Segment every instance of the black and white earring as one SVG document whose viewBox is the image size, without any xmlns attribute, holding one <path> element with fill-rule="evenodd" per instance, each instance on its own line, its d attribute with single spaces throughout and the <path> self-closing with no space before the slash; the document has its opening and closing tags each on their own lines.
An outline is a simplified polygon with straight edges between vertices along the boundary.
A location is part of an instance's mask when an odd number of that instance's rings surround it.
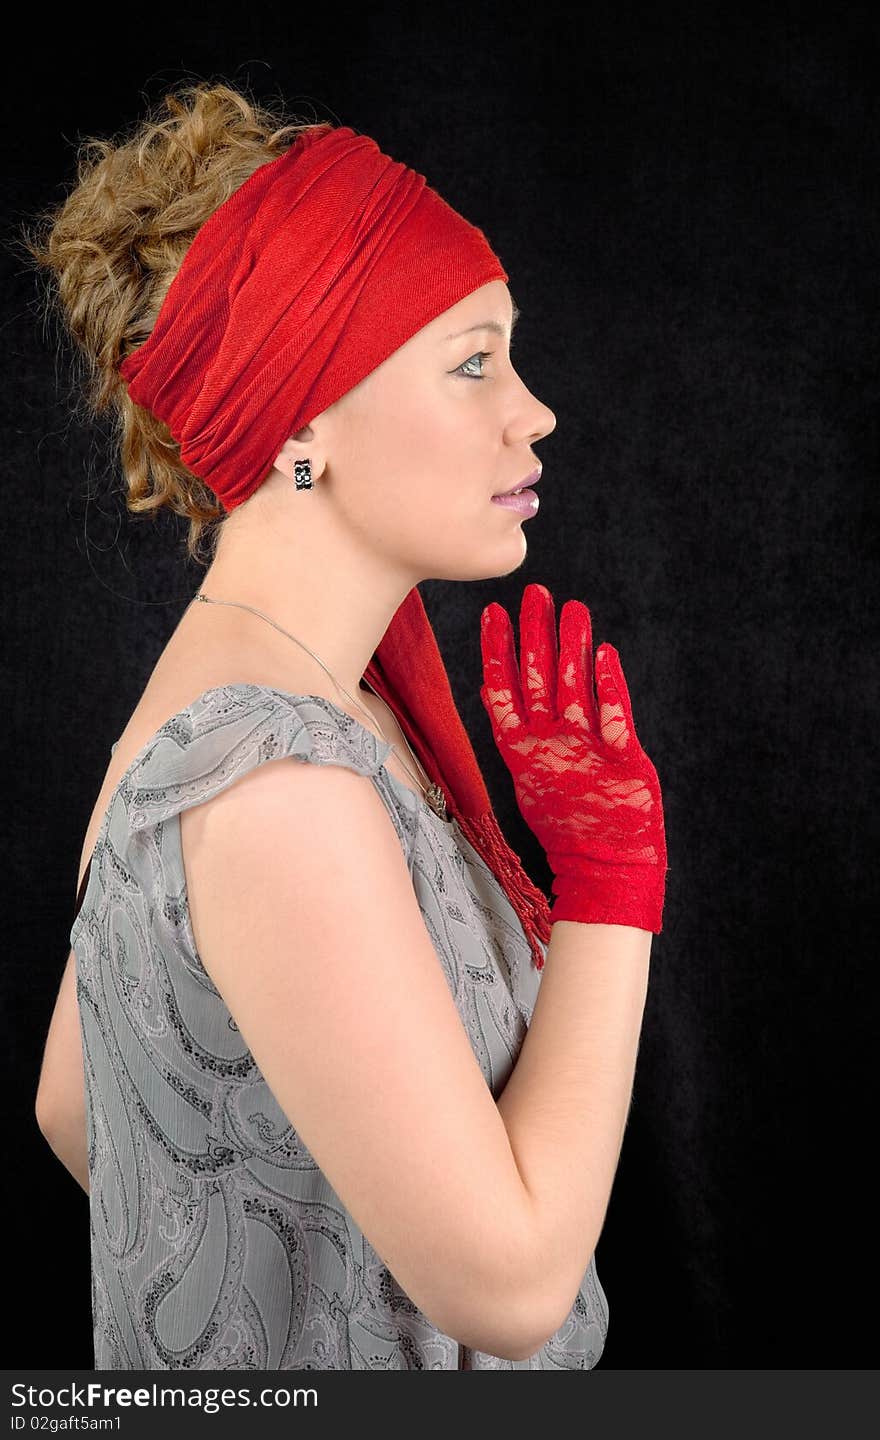
<svg viewBox="0 0 880 1440">
<path fill-rule="evenodd" d="M 311 470 L 311 464 L 309 459 L 294 462 L 294 471 L 295 487 L 297 491 L 313 488 L 313 482 Z"/>
</svg>

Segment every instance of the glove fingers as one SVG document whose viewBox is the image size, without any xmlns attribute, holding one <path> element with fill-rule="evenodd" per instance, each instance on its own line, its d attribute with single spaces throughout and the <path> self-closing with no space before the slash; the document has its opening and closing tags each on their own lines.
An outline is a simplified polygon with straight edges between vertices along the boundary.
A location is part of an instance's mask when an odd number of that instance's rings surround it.
<svg viewBox="0 0 880 1440">
<path fill-rule="evenodd" d="M 558 660 L 554 601 L 549 590 L 541 584 L 531 583 L 524 589 L 520 612 L 520 664 L 523 693 L 530 723 L 555 718 L 555 710 Z"/>
<path fill-rule="evenodd" d="M 631 700 L 617 650 L 612 644 L 602 644 L 597 653 L 596 680 L 599 704 L 600 730 L 603 740 L 612 748 L 622 753 L 639 744 L 635 729 L 632 713 Z"/>
<path fill-rule="evenodd" d="M 493 601 L 482 611 L 481 630 L 481 645 L 484 682 L 480 690 L 480 697 L 489 717 L 497 744 L 503 739 L 513 739 L 526 725 L 526 716 L 516 659 L 512 625 L 505 609 Z"/>
<path fill-rule="evenodd" d="M 557 706 L 559 716 L 582 726 L 593 735 L 599 734 L 599 719 L 593 691 L 592 623 L 589 610 L 581 601 L 570 599 L 564 603 L 560 618 L 560 643 Z"/>
</svg>

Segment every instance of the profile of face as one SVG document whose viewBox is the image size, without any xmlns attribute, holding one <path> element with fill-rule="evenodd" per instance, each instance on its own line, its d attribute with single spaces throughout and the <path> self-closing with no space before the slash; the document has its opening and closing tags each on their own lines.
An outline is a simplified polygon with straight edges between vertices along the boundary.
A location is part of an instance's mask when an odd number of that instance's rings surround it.
<svg viewBox="0 0 880 1440">
<path fill-rule="evenodd" d="M 506 283 L 497 279 L 479 288 L 429 322 L 359 383 L 287 441 L 275 465 L 291 476 L 295 460 L 310 459 L 322 505 L 333 506 L 333 519 L 358 547 L 365 546 L 417 581 L 423 579 L 481 579 L 507 574 L 519 567 L 527 553 L 525 527 L 540 520 L 493 502 L 493 496 L 522 484 L 541 462 L 531 447 L 555 428 L 555 415 L 527 388 L 510 359 L 510 337 L 518 312 Z"/>
</svg>

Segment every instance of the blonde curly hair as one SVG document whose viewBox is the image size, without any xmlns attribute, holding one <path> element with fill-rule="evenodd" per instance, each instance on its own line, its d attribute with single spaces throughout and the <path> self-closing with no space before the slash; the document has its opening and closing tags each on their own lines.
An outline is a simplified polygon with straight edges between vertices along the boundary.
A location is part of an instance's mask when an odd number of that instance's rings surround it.
<svg viewBox="0 0 880 1440">
<path fill-rule="evenodd" d="M 131 132 L 110 140 L 87 136 L 77 147 L 77 181 L 60 204 L 42 212 L 22 228 L 24 249 L 48 281 L 44 293 L 44 317 L 57 316 L 83 366 L 82 391 L 89 418 L 110 415 L 126 484 L 126 506 L 131 513 L 155 515 L 165 507 L 190 520 L 186 548 L 191 559 L 207 564 L 214 554 L 225 513 L 215 494 L 181 463 L 179 447 L 164 423 L 132 401 L 118 369 L 127 355 L 149 337 L 164 298 L 199 227 L 260 166 L 277 158 L 302 132 L 329 124 L 289 117 L 225 83 L 182 81 L 165 93 Z"/>
</svg>

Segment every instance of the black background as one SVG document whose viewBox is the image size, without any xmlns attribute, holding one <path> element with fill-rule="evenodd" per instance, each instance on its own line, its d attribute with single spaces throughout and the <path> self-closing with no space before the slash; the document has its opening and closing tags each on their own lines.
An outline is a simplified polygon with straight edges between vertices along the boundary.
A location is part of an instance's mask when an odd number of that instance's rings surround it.
<svg viewBox="0 0 880 1440">
<path fill-rule="evenodd" d="M 81 843 L 110 753 L 202 572 L 183 559 L 184 522 L 167 515 L 155 526 L 125 515 L 118 464 L 104 434 L 80 421 L 66 354 L 40 325 L 35 279 L 9 244 L 19 225 L 72 184 L 77 138 L 113 134 L 180 78 L 225 80 L 303 116 L 353 125 L 413 168 L 490 238 L 521 310 L 512 356 L 527 385 L 555 411 L 558 428 L 536 448 L 544 464 L 540 515 L 526 527 L 528 559 L 512 576 L 473 584 L 427 582 L 421 589 L 500 822 L 537 884 L 550 889 L 543 854 L 522 820 L 480 701 L 479 613 L 494 598 L 517 620 L 523 586 L 534 579 L 590 605 L 595 639 L 618 646 L 639 733 L 662 781 L 670 865 L 663 933 L 656 938 L 634 1100 L 596 1265 L 611 1306 L 603 1368 L 861 1367 L 875 1364 L 874 1268 L 874 1193 L 867 1182 L 877 1101 L 868 1049 L 877 1032 L 876 624 L 878 27 L 867 8 L 717 6 L 371 5 L 342 17 L 334 7 L 175 8 L 26 14 L 4 75 L 3 534 L 7 751 L 2 1055 L 8 1116 L 6 1366 L 92 1366 L 87 1198 L 44 1143 L 32 1116 L 42 1048 L 68 945 Z M 36 1327 L 15 1320 L 28 1291 L 38 1307 Z"/>
</svg>

